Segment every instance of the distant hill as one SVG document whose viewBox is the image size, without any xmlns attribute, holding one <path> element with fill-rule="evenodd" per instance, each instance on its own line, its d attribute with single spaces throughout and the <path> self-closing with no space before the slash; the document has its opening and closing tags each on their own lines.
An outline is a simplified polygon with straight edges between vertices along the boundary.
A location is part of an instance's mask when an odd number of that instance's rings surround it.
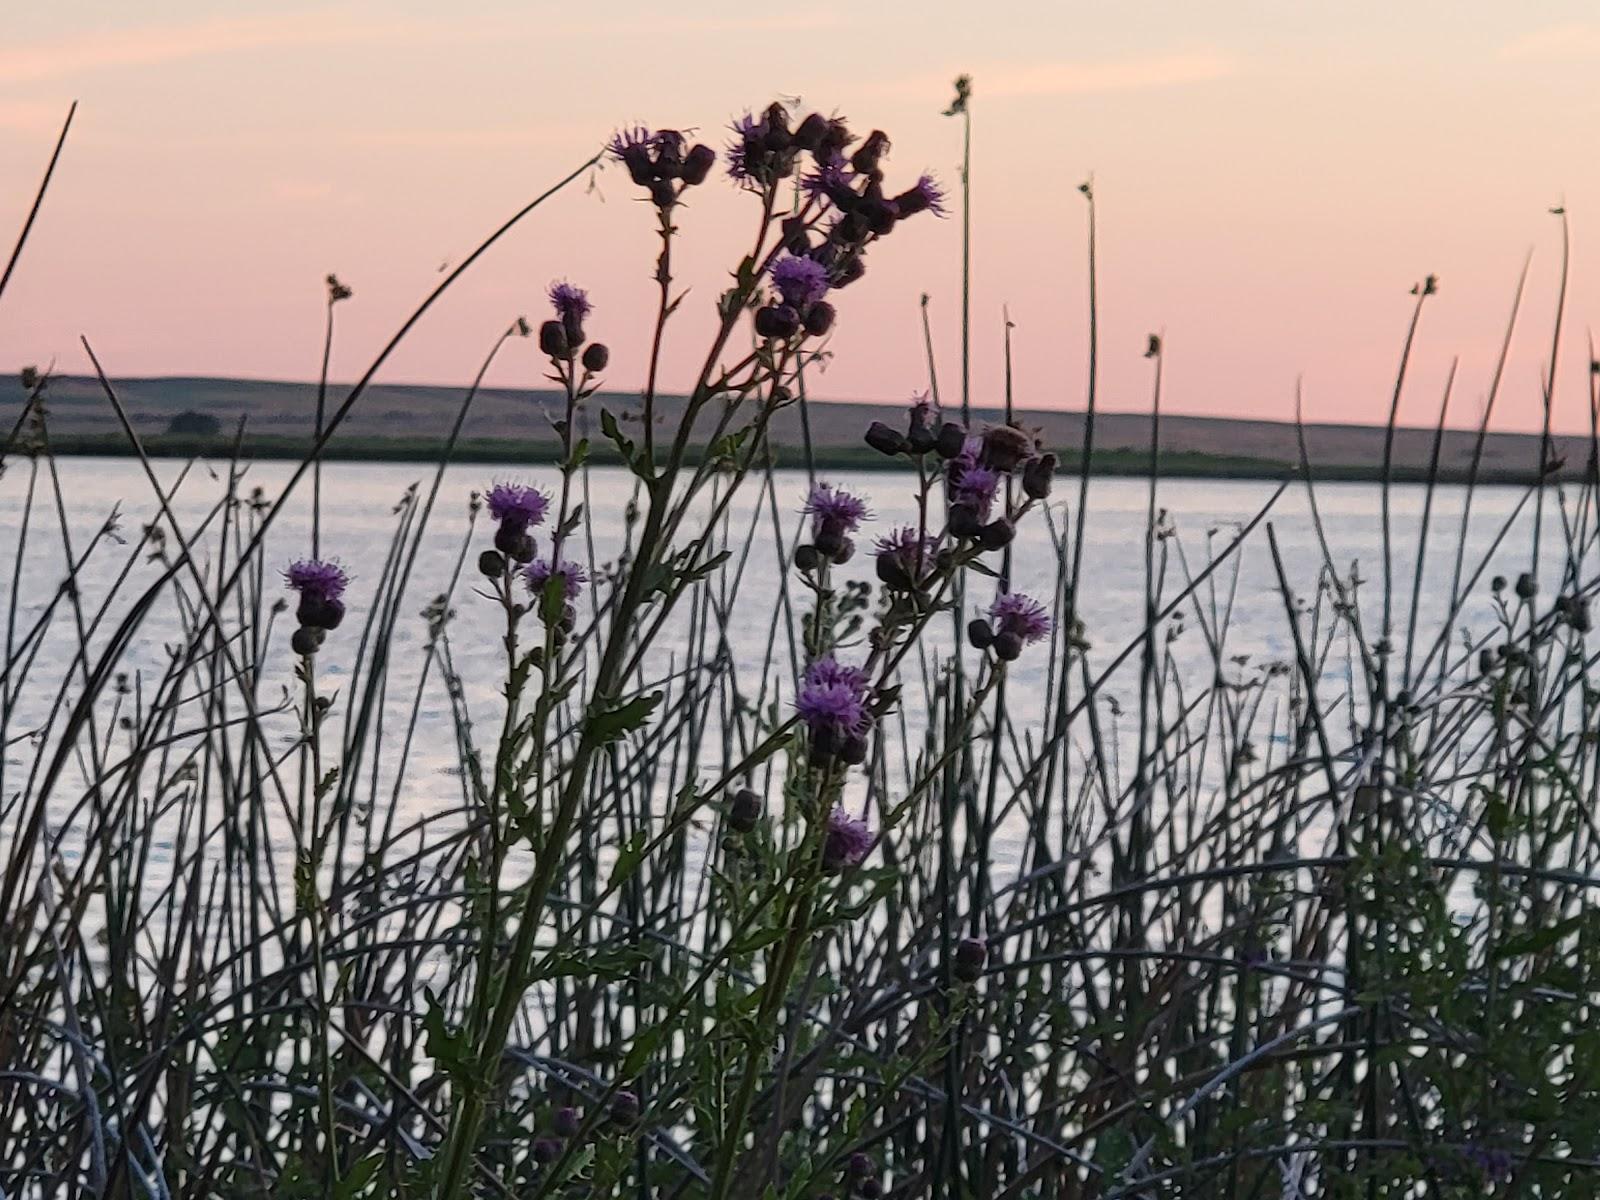
<svg viewBox="0 0 1600 1200">
<path fill-rule="evenodd" d="M 247 456 L 297 458 L 309 441 L 316 385 L 304 383 L 176 376 L 119 380 L 115 387 L 141 439 L 153 454 L 224 453 L 243 419 Z M 1160 425 L 1163 471 L 1172 475 L 1278 477 L 1298 461 L 1296 430 L 1290 422 L 1165 415 Z M 328 458 L 428 458 L 437 454 L 464 393 L 461 388 L 383 384 L 370 387 L 328 448 Z M 549 421 L 560 413 L 560 395 L 542 390 L 487 389 L 479 394 L 463 433 L 459 457 L 481 461 L 534 460 L 551 456 L 556 442 Z M 806 416 L 814 461 L 825 466 L 873 466 L 886 462 L 863 446 L 860 437 L 872 419 L 903 423 L 903 406 L 837 401 L 811 401 L 804 415 L 798 405 L 785 409 L 773 421 L 770 439 L 784 464 L 804 462 Z M 127 453 L 126 439 L 97 381 L 87 376 L 57 376 L 47 398 L 52 446 L 61 453 Z M 1374 478 L 1381 469 L 1385 434 L 1378 426 L 1314 424 L 1304 430 L 1314 475 L 1324 478 Z M 1149 460 L 1150 418 L 1138 413 L 1102 413 L 1097 416 L 1095 470 L 1111 473 L 1143 473 Z M 1492 433 L 1484 446 L 1482 477 L 1489 481 L 1531 480 L 1538 470 L 1540 438 L 1534 434 Z M 1085 429 L 1083 412 L 1027 410 L 1017 414 L 1070 464 L 1077 459 Z M 1434 446 L 1433 430 L 1401 427 L 1394 435 L 1395 478 L 1425 478 Z M 601 393 L 588 402 L 596 459 L 605 458 L 606 440 L 598 435 L 598 410 L 606 407 L 637 431 L 639 401 L 636 393 Z M 1446 430 L 1440 448 L 1440 477 L 1460 478 L 1469 467 L 1476 436 L 1472 431 Z M 1584 468 L 1590 455 L 1588 438 L 1556 437 L 1553 456 L 1564 460 L 1567 477 Z M 0 388 L 0 416 L 8 430 L 20 412 L 24 394 L 14 378 Z M 658 401 L 658 420 L 675 427 L 684 401 L 671 395 Z M 976 409 L 979 421 L 999 421 L 998 410 Z M 345 386 L 330 388 L 330 409 L 346 393 Z"/>
</svg>

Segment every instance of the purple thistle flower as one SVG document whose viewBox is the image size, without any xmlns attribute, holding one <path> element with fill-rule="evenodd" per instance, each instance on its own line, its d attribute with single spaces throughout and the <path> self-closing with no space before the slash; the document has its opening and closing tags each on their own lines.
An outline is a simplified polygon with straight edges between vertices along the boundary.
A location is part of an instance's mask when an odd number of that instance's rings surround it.
<svg viewBox="0 0 1600 1200">
<path fill-rule="evenodd" d="M 560 577 L 566 601 L 570 603 L 577 599 L 588 579 L 585 569 L 577 563 L 561 561 L 553 568 L 549 559 L 539 558 L 529 563 L 523 572 L 524 581 L 533 594 L 541 597 L 552 575 Z"/>
<path fill-rule="evenodd" d="M 990 616 L 997 632 L 1014 634 L 1025 643 L 1038 642 L 1049 634 L 1052 624 L 1048 611 L 1038 602 L 1023 593 L 1010 593 L 996 597 L 990 609 Z"/>
<path fill-rule="evenodd" d="M 802 688 L 795 702 L 796 713 L 815 737 L 819 735 L 838 738 L 862 731 L 868 722 L 864 701 L 855 690 L 842 683 L 808 684 Z"/>
<path fill-rule="evenodd" d="M 877 838 L 865 822 L 850 816 L 843 807 L 836 807 L 829 813 L 823 848 L 823 866 L 833 872 L 860 865 L 876 845 Z"/>
<path fill-rule="evenodd" d="M 941 218 L 947 214 L 944 205 L 946 194 L 935 178 L 928 174 L 923 174 L 914 186 L 896 197 L 894 202 L 901 216 L 908 216 L 920 211 L 930 211 Z"/>
<path fill-rule="evenodd" d="M 528 485 L 507 482 L 493 484 L 485 497 L 491 517 L 502 525 L 520 533 L 542 522 L 550 502 L 546 494 Z"/>
<path fill-rule="evenodd" d="M 761 121 L 752 114 L 748 113 L 734 121 L 731 127 L 736 137 L 726 150 L 728 175 L 745 186 L 759 186 L 758 182 L 752 180 L 750 159 L 754 148 L 751 143 L 759 141 L 761 134 Z"/>
<path fill-rule="evenodd" d="M 563 280 L 550 286 L 548 293 L 548 297 L 558 316 L 565 322 L 580 322 L 591 313 L 592 307 L 585 290 Z"/>
<path fill-rule="evenodd" d="M 820 165 L 817 170 L 805 176 L 801 182 L 802 189 L 812 200 L 831 199 L 837 204 L 842 192 L 850 190 L 855 177 L 843 156 L 835 151 L 826 162 Z"/>
<path fill-rule="evenodd" d="M 304 559 L 293 562 L 284 573 L 287 585 L 304 597 L 309 597 L 319 604 L 339 600 L 348 585 L 348 575 L 337 562 L 312 559 Z"/>
<path fill-rule="evenodd" d="M 785 303 L 798 309 L 817 302 L 825 296 L 829 288 L 828 271 L 822 264 L 809 258 L 790 255 L 778 260 L 771 267 L 770 272 L 773 285 Z"/>
<path fill-rule="evenodd" d="M 870 678 L 862 669 L 841 665 L 832 654 L 819 659 L 808 667 L 803 682 L 806 687 L 822 687 L 843 686 L 859 698 L 864 698 L 870 683 Z"/>
<path fill-rule="evenodd" d="M 999 488 L 1000 477 L 994 470 L 974 464 L 965 454 L 947 463 L 947 477 L 949 497 L 953 504 L 964 504 L 973 508 L 981 519 L 986 519 Z"/>
<path fill-rule="evenodd" d="M 876 542 L 876 550 L 880 577 L 888 582 L 892 579 L 897 586 L 910 586 L 920 579 L 934 563 L 937 551 L 937 538 L 921 533 L 916 527 L 904 526 Z"/>
<path fill-rule="evenodd" d="M 813 517 L 813 531 L 818 534 L 825 529 L 842 534 L 856 531 L 864 520 L 870 519 L 871 513 L 863 500 L 828 483 L 818 483 L 811 490 L 801 511 Z"/>
<path fill-rule="evenodd" d="M 618 130 L 609 142 L 607 149 L 611 156 L 620 161 L 624 160 L 630 151 L 641 149 L 647 150 L 654 144 L 655 136 L 650 129 L 640 125 Z"/>
</svg>

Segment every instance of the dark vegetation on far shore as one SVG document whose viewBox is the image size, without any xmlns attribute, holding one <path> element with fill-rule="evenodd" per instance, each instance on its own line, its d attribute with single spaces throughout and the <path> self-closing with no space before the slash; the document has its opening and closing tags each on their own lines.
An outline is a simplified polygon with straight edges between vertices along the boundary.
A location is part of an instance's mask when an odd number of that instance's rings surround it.
<svg viewBox="0 0 1600 1200">
<path fill-rule="evenodd" d="M 229 456 L 237 449 L 248 458 L 298 460 L 311 449 L 305 419 L 315 401 L 315 384 L 201 377 L 123 379 L 117 385 L 146 452 L 155 457 Z M 1161 469 L 1170 478 L 1280 479 L 1299 462 L 1296 428 L 1291 422 L 1163 414 L 1161 426 Z M 442 448 L 461 389 L 418 385 L 379 385 L 368 388 L 369 406 L 356 411 L 322 453 L 325 460 L 435 462 Z M 880 469 L 893 464 L 861 443 L 857 432 L 875 419 L 896 422 L 903 416 L 902 405 L 812 400 L 777 414 L 769 440 L 777 466 L 802 466 L 807 460 L 820 469 Z M 453 456 L 456 461 L 550 463 L 560 457 L 560 443 L 545 419 L 558 413 L 560 397 L 543 390 L 483 389 Z M 51 450 L 57 454 L 122 456 L 134 453 L 95 380 L 80 376 L 58 376 L 51 382 Z M 1383 427 L 1308 423 L 1304 428 L 1312 476 L 1323 481 L 1378 481 L 1383 478 Z M 1098 412 L 1094 474 L 1143 477 L 1150 467 L 1150 420 L 1144 413 Z M 1487 433 L 1477 480 L 1485 484 L 1524 484 L 1536 481 L 1540 439 L 1538 434 Z M 1395 430 L 1393 481 L 1425 482 L 1429 478 L 1435 430 L 1400 427 Z M 1083 412 L 1022 409 L 1019 419 L 1042 430 L 1045 444 L 1068 448 L 1083 444 Z M 1471 430 L 1444 430 L 1438 440 L 1439 482 L 1462 482 L 1469 474 L 1477 434 Z M 1552 477 L 1576 477 L 1590 460 L 1589 438 L 1554 436 L 1551 457 L 1564 465 Z M 636 422 L 637 395 L 602 391 L 596 403 Z M 25 398 L 13 381 L 0 386 L 0 419 L 14 420 Z M 616 463 L 614 448 L 591 428 L 591 461 Z M 683 398 L 665 395 L 656 402 L 662 421 L 675 423 Z M 1063 470 L 1075 470 L 1082 456 L 1069 449 L 1060 456 Z M 1001 411 L 973 408 L 978 422 L 1001 419 Z M 389 433 L 398 421 L 414 432 L 402 437 Z M 508 428 L 545 436 L 505 437 Z"/>
</svg>

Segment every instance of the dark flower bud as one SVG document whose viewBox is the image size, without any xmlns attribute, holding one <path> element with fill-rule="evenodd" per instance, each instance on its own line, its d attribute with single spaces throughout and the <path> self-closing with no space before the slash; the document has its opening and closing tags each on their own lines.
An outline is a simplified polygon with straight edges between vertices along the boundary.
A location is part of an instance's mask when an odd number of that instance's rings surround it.
<svg viewBox="0 0 1600 1200">
<path fill-rule="evenodd" d="M 291 637 L 291 647 L 295 654 L 304 657 L 314 655 L 323 640 L 321 630 L 308 626 L 300 626 Z"/>
<path fill-rule="evenodd" d="M 563 1148 L 563 1143 L 557 1138 L 541 1137 L 534 1140 L 532 1148 L 532 1156 L 537 1163 L 544 1164 L 549 1164 L 560 1158 Z"/>
<path fill-rule="evenodd" d="M 1537 595 L 1538 589 L 1538 582 L 1530 573 L 1524 572 L 1518 576 L 1515 587 L 1516 596 L 1527 601 Z"/>
<path fill-rule="evenodd" d="M 980 543 L 985 550 L 998 550 L 1009 544 L 1015 538 L 1015 528 L 1007 518 L 1000 517 L 982 526 L 978 535 Z"/>
<path fill-rule="evenodd" d="M 892 231 L 897 219 L 897 211 L 888 201 L 881 199 L 874 199 L 863 202 L 858 211 L 858 215 L 870 232 L 882 236 Z"/>
<path fill-rule="evenodd" d="M 812 336 L 820 336 L 827 333 L 832 327 L 836 314 L 835 307 L 826 301 L 816 301 L 810 305 L 804 318 L 804 325 L 807 333 Z"/>
<path fill-rule="evenodd" d="M 1591 620 L 1588 602 L 1580 598 L 1572 597 L 1569 602 L 1567 609 L 1567 619 L 1572 628 L 1580 633 L 1588 633 L 1591 628 Z"/>
<path fill-rule="evenodd" d="M 941 425 L 936 437 L 935 448 L 940 457 L 948 460 L 958 456 L 965 446 L 966 432 L 965 428 L 956 422 L 947 421 Z"/>
<path fill-rule="evenodd" d="M 886 455 L 892 456 L 902 453 L 906 447 L 906 438 L 884 422 L 874 421 L 870 425 L 865 436 L 866 443 L 874 449 Z"/>
<path fill-rule="evenodd" d="M 346 612 L 346 608 L 342 599 L 331 597 L 321 603 L 318 614 L 317 627 L 329 631 L 337 629 L 344 619 Z"/>
<path fill-rule="evenodd" d="M 862 174 L 871 175 L 879 169 L 881 159 L 888 150 L 890 144 L 887 136 L 882 130 L 874 130 L 863 142 L 851 156 L 850 163 L 853 169 Z"/>
<path fill-rule="evenodd" d="M 541 324 L 539 334 L 539 344 L 542 352 L 552 358 L 562 359 L 571 356 L 571 347 L 563 324 L 560 320 L 550 319 Z"/>
<path fill-rule="evenodd" d="M 495 548 L 508 557 L 515 559 L 522 542 L 527 536 L 525 528 L 508 522 L 499 526 L 495 533 L 494 540 Z"/>
<path fill-rule="evenodd" d="M 839 288 L 844 287 L 860 279 L 865 273 L 865 263 L 858 255 L 851 255 L 841 261 L 834 274 L 833 285 Z"/>
<path fill-rule="evenodd" d="M 798 217 L 790 217 L 783 221 L 781 227 L 783 248 L 789 253 L 798 257 L 810 255 L 811 247 L 806 222 Z"/>
<path fill-rule="evenodd" d="M 653 178 L 654 167 L 646 144 L 630 144 L 623 149 L 621 158 L 633 182 L 640 186 L 649 186 Z"/>
<path fill-rule="evenodd" d="M 673 182 L 669 179 L 660 178 L 650 181 L 649 188 L 652 202 L 659 208 L 664 209 L 670 208 L 676 203 L 677 195 Z"/>
<path fill-rule="evenodd" d="M 1035 448 L 1033 440 L 1014 426 L 1002 425 L 985 430 L 982 441 L 982 459 L 985 465 L 997 471 L 1009 473 L 1031 456 Z"/>
<path fill-rule="evenodd" d="M 564 1138 L 569 1138 L 577 1135 L 581 1126 L 581 1118 L 577 1109 L 570 1106 L 564 1106 L 557 1109 L 553 1115 L 552 1126 L 556 1134 Z"/>
<path fill-rule="evenodd" d="M 876 1178 L 868 1178 L 860 1181 L 855 1185 L 854 1192 L 855 1196 L 864 1200 L 877 1200 L 883 1195 L 882 1184 Z"/>
<path fill-rule="evenodd" d="M 914 583 L 902 564 L 892 554 L 879 554 L 876 558 L 876 573 L 883 585 L 896 590 L 912 590 Z"/>
<path fill-rule="evenodd" d="M 907 443 L 911 452 L 918 455 L 924 454 L 933 449 L 936 441 L 936 434 L 922 419 L 914 419 L 911 424 L 906 437 Z"/>
<path fill-rule="evenodd" d="M 1044 500 L 1049 496 L 1057 464 L 1057 457 L 1052 453 L 1047 453 L 1030 459 L 1024 466 L 1022 474 L 1022 482 L 1024 493 L 1034 500 Z"/>
<path fill-rule="evenodd" d="M 968 937 L 960 940 L 955 949 L 953 971 L 956 978 L 968 983 L 975 982 L 981 975 L 987 959 L 988 952 L 986 943 L 979 938 Z"/>
<path fill-rule="evenodd" d="M 975 648 L 981 650 L 987 649 L 993 643 L 995 635 L 992 627 L 989 621 L 981 618 L 975 618 L 969 623 L 967 631 L 969 643 Z"/>
<path fill-rule="evenodd" d="M 933 198 L 925 187 L 913 187 L 897 195 L 892 202 L 899 215 L 902 219 L 927 210 L 932 206 Z"/>
<path fill-rule="evenodd" d="M 848 540 L 843 529 L 829 523 L 824 523 L 814 537 L 815 550 L 820 554 L 830 559 L 836 559 L 843 549 Z"/>
<path fill-rule="evenodd" d="M 828 131 L 829 121 L 822 114 L 814 112 L 806 117 L 795 130 L 793 136 L 794 144 L 800 149 L 810 151 L 815 150 L 822 142 Z"/>
<path fill-rule="evenodd" d="M 1504 591 L 1507 584 L 1506 578 L 1502 575 L 1495 575 L 1491 582 L 1491 589 L 1493 593 L 1498 594 Z"/>
<path fill-rule="evenodd" d="M 800 326 L 799 313 L 790 305 L 769 305 L 757 310 L 755 317 L 755 327 L 758 334 L 765 338 L 778 339 L 785 339 L 797 332 Z"/>
<path fill-rule="evenodd" d="M 867 202 L 859 198 L 853 198 L 852 203 L 842 211 L 846 213 L 829 231 L 831 240 L 851 244 L 861 242 L 871 230 L 871 225 L 866 215 L 861 211 Z"/>
<path fill-rule="evenodd" d="M 949 514 L 948 527 L 951 534 L 959 538 L 972 538 L 978 536 L 983 527 L 976 509 L 967 504 L 956 504 L 951 506 Z"/>
<path fill-rule="evenodd" d="M 831 761 L 842 739 L 831 724 L 825 724 L 811 730 L 809 742 L 810 760 L 814 766 L 825 766 Z"/>
<path fill-rule="evenodd" d="M 682 174 L 685 161 L 685 143 L 681 133 L 674 130 L 662 130 L 655 136 L 656 154 L 654 174 L 657 179 L 666 180 L 679 178 Z"/>
<path fill-rule="evenodd" d="M 504 573 L 506 563 L 505 558 L 498 550 L 485 550 L 480 555 L 478 562 L 479 571 L 486 577 L 493 579 L 498 578 Z"/>
<path fill-rule="evenodd" d="M 730 828 L 740 833 L 749 833 L 757 827 L 763 814 L 763 805 L 760 796 L 750 789 L 741 789 L 734 796 L 728 808 L 727 823 Z"/>
<path fill-rule="evenodd" d="M 842 565 L 850 561 L 854 556 L 856 545 L 853 539 L 845 537 L 840 547 L 832 556 L 834 564 Z"/>
<path fill-rule="evenodd" d="M 818 159 L 819 163 L 825 163 L 831 154 L 842 150 L 852 138 L 845 122 L 840 118 L 833 118 L 828 121 L 824 132 L 817 148 L 821 152 Z"/>
<path fill-rule="evenodd" d="M 686 186 L 697 186 L 705 181 L 715 161 L 715 152 L 710 146 L 698 142 L 688 153 L 684 161 L 681 177 Z"/>
<path fill-rule="evenodd" d="M 1001 632 L 996 635 L 993 645 L 994 654 L 1001 660 L 1008 662 L 1014 661 L 1021 655 L 1023 644 L 1020 636 L 1012 632 Z"/>
<path fill-rule="evenodd" d="M 620 1090 L 612 1097 L 609 1113 L 611 1119 L 619 1125 L 629 1128 L 638 1121 L 641 1113 L 641 1103 L 638 1095 L 630 1090 Z"/>
<path fill-rule="evenodd" d="M 866 760 L 868 748 L 867 739 L 862 735 L 855 732 L 846 737 L 838 748 L 838 755 L 841 761 L 850 766 L 856 766 L 861 764 Z"/>
<path fill-rule="evenodd" d="M 1487 648 L 1479 650 L 1478 659 L 1478 666 L 1481 674 L 1488 675 L 1493 673 L 1496 663 L 1496 658 L 1493 652 Z"/>
<path fill-rule="evenodd" d="M 591 372 L 597 373 L 605 370 L 609 361 L 609 349 L 604 343 L 593 343 L 586 348 L 582 357 L 582 364 L 585 369 Z"/>
<path fill-rule="evenodd" d="M 857 1180 L 869 1177 L 875 1171 L 875 1165 L 869 1155 L 859 1151 L 852 1154 L 847 1162 L 846 1171 L 847 1178 Z"/>
<path fill-rule="evenodd" d="M 781 103 L 772 102 L 763 113 L 762 122 L 768 130 L 782 130 L 787 140 L 789 135 L 788 126 L 788 113 L 786 109 Z"/>
<path fill-rule="evenodd" d="M 800 545 L 796 550 L 794 556 L 794 563 L 800 569 L 808 572 L 816 570 L 821 561 L 821 556 L 816 546 L 809 545 Z"/>
<path fill-rule="evenodd" d="M 535 556 L 535 545 L 532 536 L 525 531 L 516 535 L 512 542 L 511 548 L 507 552 L 509 557 L 519 564 L 525 564 L 532 561 Z"/>
</svg>

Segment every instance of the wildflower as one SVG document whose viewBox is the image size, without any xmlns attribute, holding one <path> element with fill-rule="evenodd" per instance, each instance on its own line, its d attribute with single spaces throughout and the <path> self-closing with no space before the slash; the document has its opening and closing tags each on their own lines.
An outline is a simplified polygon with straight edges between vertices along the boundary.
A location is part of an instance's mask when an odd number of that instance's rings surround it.
<svg viewBox="0 0 1600 1200">
<path fill-rule="evenodd" d="M 553 568 L 550 561 L 544 558 L 538 558 L 527 564 L 523 572 L 523 578 L 530 591 L 541 596 L 553 576 L 560 580 L 565 600 L 569 603 L 577 599 L 588 580 L 587 574 L 583 567 L 573 562 L 560 561 Z"/>
<path fill-rule="evenodd" d="M 946 194 L 938 183 L 930 174 L 923 174 L 914 186 L 895 197 L 893 201 L 901 217 L 906 217 L 924 211 L 930 211 L 936 216 L 942 217 L 946 215 L 946 210 L 943 206 Z"/>
<path fill-rule="evenodd" d="M 952 506 L 968 509 L 979 521 L 986 520 L 999 489 L 1000 477 L 994 470 L 973 463 L 965 457 L 951 459 L 947 467 L 947 490 Z"/>
<path fill-rule="evenodd" d="M 940 457 L 947 460 L 953 460 L 963 453 L 968 439 L 965 428 L 954 421 L 946 421 L 940 427 L 936 436 L 935 448 Z"/>
<path fill-rule="evenodd" d="M 638 1121 L 642 1108 L 639 1096 L 633 1091 L 624 1089 L 618 1091 L 613 1095 L 610 1106 L 610 1118 L 619 1125 L 629 1128 Z"/>
<path fill-rule="evenodd" d="M 649 189 L 653 203 L 664 210 L 676 203 L 681 189 L 673 185 L 680 181 L 683 187 L 696 186 L 704 182 L 715 159 L 715 150 L 701 143 L 687 149 L 685 137 L 677 130 L 652 131 L 641 125 L 617 132 L 608 146 L 609 153 L 626 167 L 634 184 Z"/>
<path fill-rule="evenodd" d="M 773 103 L 758 117 L 747 113 L 731 126 L 735 137 L 727 151 L 728 170 L 731 177 L 752 190 L 762 191 L 792 174 L 796 155 L 799 149 L 788 127 L 788 113 L 781 104 Z"/>
<path fill-rule="evenodd" d="M 797 714 L 808 729 L 813 757 L 819 763 L 828 761 L 836 754 L 847 762 L 863 760 L 865 753 L 865 738 L 871 727 L 871 719 L 866 706 L 866 697 L 870 682 L 864 671 L 839 664 L 831 655 L 812 664 L 805 674 L 795 705 Z"/>
<path fill-rule="evenodd" d="M 828 273 L 823 265 L 810 258 L 789 256 L 776 261 L 770 269 L 773 286 L 787 304 L 799 309 L 821 300 L 829 288 Z"/>
<path fill-rule="evenodd" d="M 642 126 L 635 126 L 629 129 L 619 131 L 612 139 L 608 146 L 609 153 L 627 168 L 633 181 L 640 186 L 648 186 L 653 178 L 653 164 L 651 151 L 654 143 L 654 133 Z"/>
<path fill-rule="evenodd" d="M 994 648 L 997 657 L 1010 662 L 1018 657 L 1024 645 L 1034 643 L 1049 635 L 1052 625 L 1050 617 L 1043 605 L 1022 593 L 1009 593 L 996 598 L 990 609 L 990 618 L 995 629 Z"/>
<path fill-rule="evenodd" d="M 863 697 L 870 685 L 870 676 L 861 669 L 840 664 L 833 655 L 826 655 L 809 666 L 803 680 L 807 686 L 825 686 L 840 685 Z"/>
<path fill-rule="evenodd" d="M 851 156 L 850 165 L 857 172 L 864 175 L 871 175 L 879 171 L 881 160 L 888 152 L 891 142 L 882 130 L 873 130 Z"/>
<path fill-rule="evenodd" d="M 609 362 L 609 349 L 605 344 L 596 342 L 586 348 L 581 360 L 584 369 L 592 373 L 604 372 Z"/>
<path fill-rule="evenodd" d="M 780 305 L 766 305 L 757 310 L 754 321 L 756 332 L 762 337 L 774 339 L 785 339 L 794 335 L 801 328 L 801 316 L 797 309 L 787 304 Z"/>
<path fill-rule="evenodd" d="M 876 542 L 876 566 L 878 577 L 886 586 L 903 590 L 913 590 L 934 563 L 937 549 L 936 539 L 920 532 L 916 528 L 905 526 Z"/>
<path fill-rule="evenodd" d="M 870 513 L 863 499 L 827 483 L 819 483 L 813 487 L 802 510 L 812 517 L 813 542 L 818 552 L 836 562 L 844 562 L 854 549 L 848 535 L 858 530 L 862 521 L 870 518 Z"/>
<path fill-rule="evenodd" d="M 880 421 L 872 421 L 864 438 L 867 444 L 885 455 L 894 456 L 903 452 L 906 448 L 906 438 L 898 431 Z"/>
<path fill-rule="evenodd" d="M 537 489 L 519 483 L 498 483 L 489 489 L 486 500 L 491 517 L 500 524 L 495 536 L 495 548 L 519 563 L 532 561 L 534 550 L 530 530 L 542 522 L 549 505 L 549 498 Z"/>
<path fill-rule="evenodd" d="M 1057 464 L 1056 454 L 1046 453 L 1032 458 L 1023 466 L 1022 483 L 1024 493 L 1034 500 L 1044 500 L 1049 496 Z"/>
<path fill-rule="evenodd" d="M 1011 425 L 999 425 L 987 429 L 982 437 L 980 459 L 982 464 L 1001 473 L 1009 473 L 1033 455 L 1036 447 L 1034 440 L 1021 430 Z"/>
<path fill-rule="evenodd" d="M 565 281 L 551 285 L 548 295 L 566 336 L 568 354 L 573 352 L 584 343 L 583 321 L 593 309 L 585 291 Z"/>
<path fill-rule="evenodd" d="M 975 982 L 981 975 L 987 960 L 988 950 L 986 943 L 981 939 L 974 937 L 967 937 L 960 940 L 955 949 L 953 967 L 953 973 L 956 978 L 968 983 Z"/>
<path fill-rule="evenodd" d="M 338 627 L 346 613 L 342 596 L 348 584 L 348 575 L 336 562 L 313 559 L 295 561 L 285 573 L 287 585 L 299 594 L 297 618 L 303 629 L 330 631 Z"/>
<path fill-rule="evenodd" d="M 734 796 L 728 808 L 727 817 L 728 827 L 739 833 L 748 833 L 754 830 L 760 822 L 763 810 L 761 798 L 757 793 L 749 789 L 741 789 Z"/>
<path fill-rule="evenodd" d="M 574 1136 L 578 1133 L 581 1126 L 581 1118 L 577 1109 L 570 1106 L 563 1106 L 555 1111 L 552 1122 L 553 1128 L 557 1135 L 564 1138 L 569 1138 Z"/>
<path fill-rule="evenodd" d="M 823 846 L 823 868 L 832 874 L 847 868 L 860 865 L 875 846 L 877 839 L 865 822 L 852 817 L 841 807 L 836 807 L 829 813 Z"/>
<path fill-rule="evenodd" d="M 822 336 L 832 328 L 836 315 L 835 307 L 826 301 L 817 301 L 810 305 L 805 314 L 803 322 L 806 333 L 811 336 Z"/>
</svg>

